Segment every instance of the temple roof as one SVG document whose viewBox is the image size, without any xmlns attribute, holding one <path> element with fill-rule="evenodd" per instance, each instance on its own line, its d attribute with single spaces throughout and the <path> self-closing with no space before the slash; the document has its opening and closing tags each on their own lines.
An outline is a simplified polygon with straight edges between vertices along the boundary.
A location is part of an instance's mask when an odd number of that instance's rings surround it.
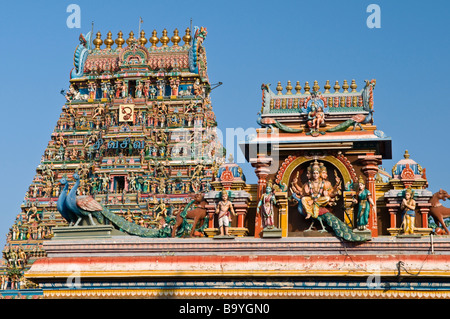
<svg viewBox="0 0 450 319">
<path fill-rule="evenodd" d="M 77 47 L 74 54 L 74 68 L 71 72 L 71 80 L 94 79 L 106 79 L 117 76 L 118 73 L 139 72 L 138 76 L 158 76 L 171 75 L 200 76 L 202 81 L 208 81 L 206 70 L 206 60 L 205 51 L 202 45 L 207 33 L 205 28 L 194 27 L 194 37 L 191 36 L 191 31 L 188 27 L 183 38 L 178 35 L 178 29 L 174 29 L 174 34 L 170 39 L 165 28 L 162 33 L 162 37 L 158 38 L 156 29 L 152 32 L 152 36 L 147 41 L 144 30 L 140 32 L 140 37 L 136 39 L 132 30 L 125 41 L 122 31 L 118 33 L 118 37 L 114 42 L 111 31 L 107 33 L 107 37 L 103 42 L 100 31 L 96 33 L 96 37 L 92 42 L 90 32 L 85 35 L 80 34 L 80 43 Z M 181 39 L 183 39 L 184 44 L 180 45 Z M 116 47 L 112 48 L 115 42 Z M 102 44 L 106 45 L 102 49 Z"/>
<path fill-rule="evenodd" d="M 352 113 L 366 111 L 373 108 L 373 96 L 372 92 L 377 80 L 366 80 L 364 88 L 360 91 L 357 91 L 357 85 L 354 79 L 349 86 L 347 80 L 343 81 L 342 90 L 337 80 L 334 86 L 334 92 L 330 92 L 331 86 L 327 79 L 323 92 L 319 91 L 320 87 L 318 81 L 314 81 L 312 92 L 308 82 L 306 82 L 302 92 L 302 88 L 298 80 L 295 88 L 296 92 L 292 93 L 293 88 L 289 80 L 286 87 L 286 91 L 283 95 L 283 88 L 279 81 L 276 88 L 277 95 L 270 89 L 270 84 L 262 84 L 261 88 L 263 92 L 263 100 L 261 112 L 263 116 L 267 114 L 279 114 L 306 113 L 312 101 L 319 99 L 324 109 L 328 107 L 328 112 L 334 113 L 339 112 Z"/>
<path fill-rule="evenodd" d="M 415 161 L 411 159 L 408 150 L 405 150 L 404 157 L 404 158 L 400 160 L 393 166 L 392 171 L 393 178 L 400 178 L 405 177 L 405 174 L 409 173 L 409 178 L 413 178 L 415 179 L 420 178 L 423 176 L 424 172 L 423 168 Z"/>
</svg>

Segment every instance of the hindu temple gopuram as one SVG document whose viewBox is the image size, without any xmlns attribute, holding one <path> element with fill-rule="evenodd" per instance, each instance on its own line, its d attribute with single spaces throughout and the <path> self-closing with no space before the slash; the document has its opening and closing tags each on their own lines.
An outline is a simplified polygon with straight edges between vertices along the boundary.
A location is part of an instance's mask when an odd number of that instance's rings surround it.
<svg viewBox="0 0 450 319">
<path fill-rule="evenodd" d="M 9 231 L 0 266 L 1 283 L 0 296 L 7 298 L 313 298 L 450 298 L 450 234 L 447 227 L 450 210 L 441 203 L 450 197 L 444 189 L 434 194 L 428 190 L 426 171 L 407 150 L 391 169 L 383 169 L 383 160 L 392 159 L 392 139 L 381 129 L 390 130 L 374 120 L 376 79 L 317 82 L 283 81 L 287 85 L 262 83 L 261 98 L 253 106 L 259 117 L 248 120 L 250 126 L 258 123 L 257 133 L 240 142 L 240 148 L 256 174 L 258 184 L 248 184 L 241 168 L 225 150 L 218 136 L 211 95 L 214 88 L 208 79 L 205 43 L 207 28 L 195 27 L 181 32 L 153 31 L 150 37 L 143 32 L 125 34 L 81 34 L 74 53 L 69 83 L 63 93 L 66 101 L 14 222 Z"/>
</svg>

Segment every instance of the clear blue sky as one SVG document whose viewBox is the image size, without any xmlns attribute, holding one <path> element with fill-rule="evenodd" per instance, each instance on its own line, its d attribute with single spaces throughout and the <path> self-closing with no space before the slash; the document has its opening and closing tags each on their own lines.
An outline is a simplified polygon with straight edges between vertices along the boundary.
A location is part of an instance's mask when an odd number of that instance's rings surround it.
<svg viewBox="0 0 450 319">
<path fill-rule="evenodd" d="M 223 82 L 222 86 L 213 91 L 212 102 L 221 129 L 256 127 L 256 114 L 261 106 L 261 83 L 272 83 L 273 88 L 279 80 L 284 87 L 288 80 L 313 83 L 316 79 L 322 88 L 327 79 L 331 82 L 355 79 L 360 91 L 365 79 L 377 79 L 375 91 L 375 125 L 393 139 L 393 160 L 384 161 L 383 165 L 388 171 L 402 156 L 407 148 L 411 157 L 427 169 L 430 190 L 434 192 L 440 188 L 450 191 L 449 143 L 450 85 L 450 38 L 449 1 L 275 1 L 157 1 L 126 2 L 120 1 L 20 1 L 3 1 L 0 13 L 1 46 L 0 55 L 1 66 L 0 91 L 2 118 L 0 129 L 2 142 L 2 152 L 0 158 L 0 243 L 3 248 L 6 233 L 20 210 L 20 205 L 58 119 L 65 99 L 58 91 L 68 88 L 69 73 L 73 66 L 73 55 L 80 33 L 87 33 L 91 28 L 91 21 L 95 23 L 94 32 L 100 31 L 104 40 L 108 31 L 112 31 L 114 40 L 119 29 L 126 35 L 132 30 L 137 34 L 139 17 L 144 19 L 142 27 L 149 38 L 153 29 L 157 29 L 159 37 L 165 27 L 171 36 L 174 29 L 178 28 L 182 36 L 192 17 L 193 25 L 208 27 L 208 35 L 204 43 L 207 52 L 210 83 Z M 381 7 L 381 29 L 368 29 L 366 7 L 373 2 Z M 66 27 L 67 7 L 71 2 L 81 7 L 81 29 Z M 256 183 L 256 178 L 250 165 L 242 164 L 249 183 Z"/>
</svg>

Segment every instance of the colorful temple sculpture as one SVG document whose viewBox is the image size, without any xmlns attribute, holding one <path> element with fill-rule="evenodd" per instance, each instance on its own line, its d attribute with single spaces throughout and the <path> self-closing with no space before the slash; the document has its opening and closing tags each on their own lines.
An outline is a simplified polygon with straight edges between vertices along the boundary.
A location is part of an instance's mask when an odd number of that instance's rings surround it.
<svg viewBox="0 0 450 319">
<path fill-rule="evenodd" d="M 366 80 L 359 92 L 355 81 L 331 84 L 327 80 L 322 89 L 316 80 L 313 85 L 288 82 L 284 94 L 280 81 L 273 92 L 269 84 L 262 84 L 262 106 L 258 115 L 256 135 L 247 137 L 240 145 L 246 159 L 255 169 L 258 184 L 248 184 L 241 168 L 222 146 L 211 101 L 213 85 L 209 82 L 205 46 L 206 28 L 195 27 L 181 36 L 176 28 L 171 38 L 165 29 L 159 38 L 155 29 L 149 39 L 142 30 L 136 39 L 132 31 L 126 40 L 120 31 L 114 41 L 110 31 L 103 40 L 101 33 L 80 35 L 74 55 L 74 65 L 61 114 L 15 221 L 8 234 L 1 267 L 1 296 L 38 298 L 141 297 L 272 297 L 383 298 L 448 298 L 450 294 L 449 276 L 450 242 L 447 225 L 450 212 L 441 202 L 450 197 L 444 189 L 434 194 L 429 189 L 425 171 L 408 153 L 388 172 L 382 168 L 383 159 L 392 159 L 392 140 L 374 124 L 374 80 Z"/>
</svg>

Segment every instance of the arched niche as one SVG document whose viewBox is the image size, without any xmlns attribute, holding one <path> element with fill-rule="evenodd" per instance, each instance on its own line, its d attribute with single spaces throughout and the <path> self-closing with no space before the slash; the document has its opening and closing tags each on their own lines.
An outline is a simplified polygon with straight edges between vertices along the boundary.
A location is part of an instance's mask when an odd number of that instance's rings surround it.
<svg viewBox="0 0 450 319">
<path fill-rule="evenodd" d="M 353 192 L 349 192 L 345 191 L 345 185 L 353 181 L 351 170 L 353 168 L 347 166 L 339 159 L 331 155 L 325 156 L 309 157 L 300 156 L 295 158 L 285 167 L 284 171 L 280 177 L 279 184 L 287 186 L 288 197 L 292 194 L 291 188 L 294 180 L 297 176 L 300 185 L 307 183 L 307 169 L 310 164 L 316 160 L 327 168 L 328 181 L 334 186 L 340 181 L 342 193 L 332 209 L 332 213 L 340 219 L 350 223 L 353 219 L 351 211 L 347 209 L 348 205 L 348 198 L 351 198 Z M 288 236 L 304 236 L 303 231 L 307 229 L 311 224 L 312 220 L 306 220 L 298 211 L 297 205 L 290 201 L 288 208 L 287 225 L 287 232 Z M 320 225 L 317 221 L 316 228 L 321 229 Z"/>
</svg>

